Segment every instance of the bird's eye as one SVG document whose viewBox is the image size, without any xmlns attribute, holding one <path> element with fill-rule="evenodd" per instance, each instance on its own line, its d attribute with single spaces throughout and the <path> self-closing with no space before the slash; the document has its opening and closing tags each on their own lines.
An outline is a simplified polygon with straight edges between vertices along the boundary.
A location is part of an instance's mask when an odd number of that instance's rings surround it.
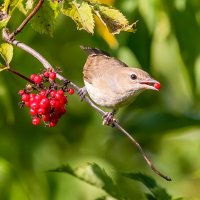
<svg viewBox="0 0 200 200">
<path fill-rule="evenodd" d="M 137 79 L 137 78 L 136 74 L 131 74 L 130 78 L 133 80 Z"/>
</svg>

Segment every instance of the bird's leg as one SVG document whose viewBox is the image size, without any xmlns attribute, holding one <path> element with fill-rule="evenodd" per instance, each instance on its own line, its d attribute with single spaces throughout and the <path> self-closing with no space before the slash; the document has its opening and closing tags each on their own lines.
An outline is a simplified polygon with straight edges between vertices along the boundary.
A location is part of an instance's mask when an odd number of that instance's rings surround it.
<svg viewBox="0 0 200 200">
<path fill-rule="evenodd" d="M 81 100 L 82 102 L 85 97 L 87 93 L 87 91 L 85 87 L 83 87 L 79 89 L 77 93 L 78 93 L 78 94 L 81 98 Z"/>
<path fill-rule="evenodd" d="M 114 114 L 115 114 L 117 110 L 114 109 L 112 112 L 106 112 L 106 113 L 103 117 L 103 125 L 106 125 L 114 127 L 114 122 L 118 121 L 114 118 Z"/>
</svg>

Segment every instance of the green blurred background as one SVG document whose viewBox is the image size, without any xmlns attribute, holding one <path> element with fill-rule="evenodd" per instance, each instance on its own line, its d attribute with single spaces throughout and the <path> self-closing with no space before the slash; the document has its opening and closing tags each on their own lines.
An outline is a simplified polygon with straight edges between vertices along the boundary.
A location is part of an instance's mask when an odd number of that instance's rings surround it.
<svg viewBox="0 0 200 200">
<path fill-rule="evenodd" d="M 126 17 L 132 22 L 139 20 L 136 33 L 122 33 L 117 36 L 118 45 L 107 44 L 97 31 L 93 36 L 83 31 L 77 31 L 74 22 L 69 18 L 62 16 L 58 16 L 54 38 L 37 34 L 29 25 L 16 37 L 38 51 L 54 66 L 60 66 L 63 70 L 63 75 L 79 85 L 83 86 L 82 75 L 82 70 L 86 57 L 79 47 L 83 44 L 104 49 L 131 66 L 138 66 L 149 72 L 153 77 L 161 82 L 162 89 L 159 93 L 151 91 L 141 94 L 133 104 L 121 110 L 117 115 L 122 125 L 134 135 L 157 166 L 161 171 L 172 177 L 173 182 L 167 182 L 158 177 L 148 168 L 141 155 L 125 136 L 114 129 L 101 125 L 101 116 L 92 109 L 76 95 L 69 97 L 68 111 L 55 128 L 33 127 L 27 108 L 20 109 L 18 105 L 19 99 L 18 91 L 26 85 L 25 81 L 5 71 L 0 74 L 0 200 L 25 200 L 29 199 L 46 200 L 92 200 L 103 194 L 103 192 L 68 175 L 52 173 L 46 173 L 45 171 L 67 163 L 75 167 L 83 165 L 88 162 L 95 162 L 106 169 L 110 174 L 114 171 L 131 172 L 142 172 L 151 176 L 174 197 L 181 197 L 192 200 L 200 199 L 199 189 L 200 185 L 200 106 L 199 102 L 200 96 L 200 0 L 116 0 L 113 5 L 121 10 Z M 10 66 L 27 76 L 33 73 L 38 73 L 42 68 L 41 64 L 25 52 L 15 47 L 13 60 Z M 116 176 L 116 182 L 123 193 L 131 199 L 145 199 L 143 193 L 147 191 L 140 183 Z M 24 17 L 17 11 L 8 26 L 12 30 L 17 27 Z"/>
</svg>

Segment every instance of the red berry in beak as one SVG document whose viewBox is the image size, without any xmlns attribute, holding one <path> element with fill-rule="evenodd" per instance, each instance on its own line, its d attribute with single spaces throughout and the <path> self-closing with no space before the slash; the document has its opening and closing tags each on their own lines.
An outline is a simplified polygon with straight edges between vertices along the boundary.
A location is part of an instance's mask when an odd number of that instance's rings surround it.
<svg viewBox="0 0 200 200">
<path fill-rule="evenodd" d="M 158 82 L 154 84 L 154 88 L 157 88 L 155 89 L 160 90 L 161 87 L 160 82 L 159 84 Z"/>
</svg>

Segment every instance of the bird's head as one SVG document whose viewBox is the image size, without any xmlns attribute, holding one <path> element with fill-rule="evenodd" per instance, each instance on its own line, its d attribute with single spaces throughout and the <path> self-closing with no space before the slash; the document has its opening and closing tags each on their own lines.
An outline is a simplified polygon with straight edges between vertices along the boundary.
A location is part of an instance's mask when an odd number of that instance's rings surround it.
<svg viewBox="0 0 200 200">
<path fill-rule="evenodd" d="M 124 67 L 122 71 L 121 69 L 120 77 L 118 77 L 121 83 L 121 87 L 125 87 L 124 88 L 125 91 L 141 92 L 145 90 L 154 90 L 159 91 L 160 87 L 160 83 L 154 79 L 146 72 L 138 68 L 136 68 Z"/>
</svg>

